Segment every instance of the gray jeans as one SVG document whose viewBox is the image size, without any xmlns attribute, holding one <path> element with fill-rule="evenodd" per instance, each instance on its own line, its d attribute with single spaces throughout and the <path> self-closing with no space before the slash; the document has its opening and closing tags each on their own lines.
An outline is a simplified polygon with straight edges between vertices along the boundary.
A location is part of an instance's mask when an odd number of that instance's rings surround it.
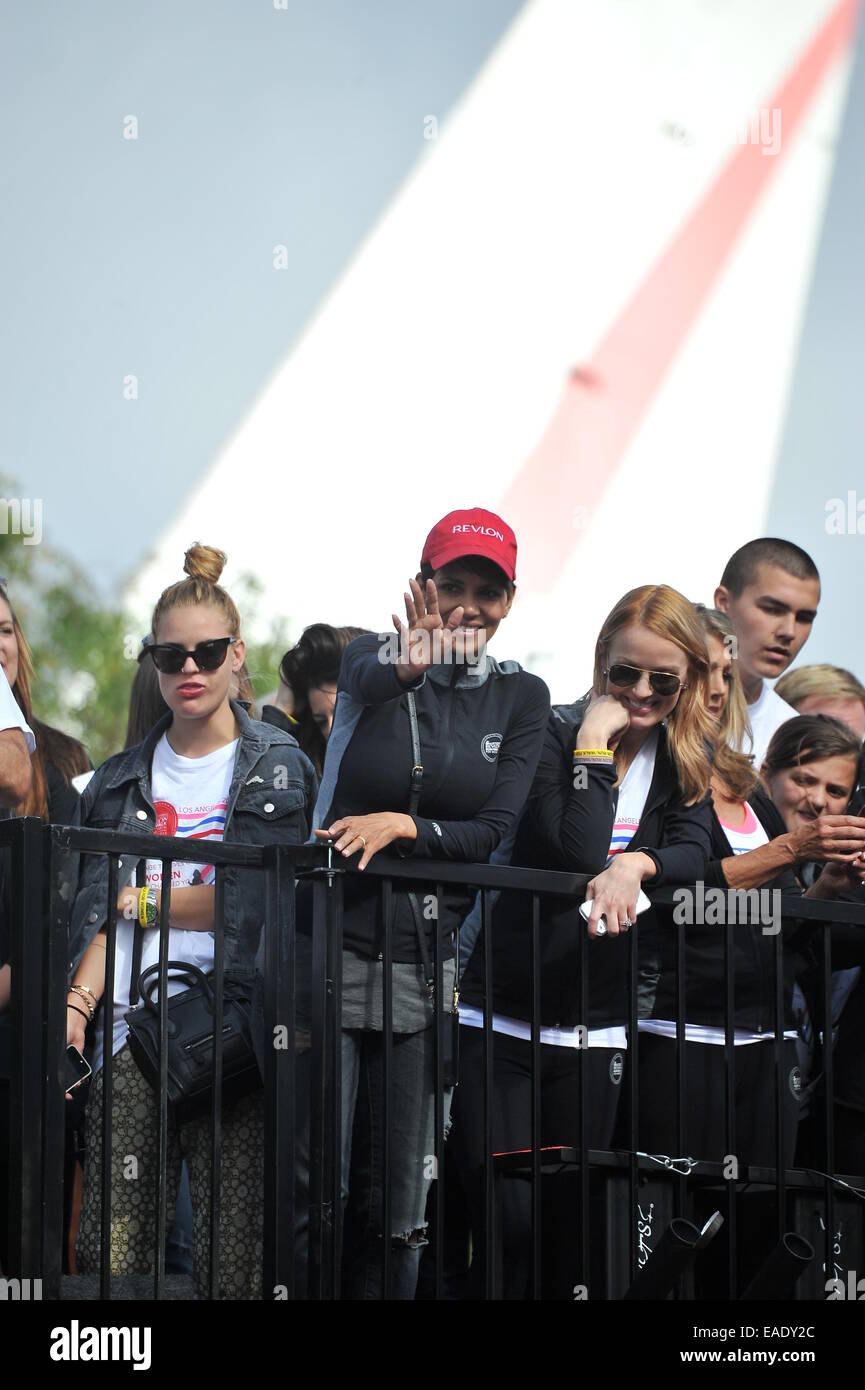
<svg viewBox="0 0 865 1390">
<path fill-rule="evenodd" d="M 341 1185 L 345 1214 L 345 1233 L 341 1296 L 352 1299 L 380 1299 L 383 1292 L 383 1153 L 382 1032 L 364 1029 L 342 1030 L 342 1162 Z M 432 1027 L 412 1034 L 393 1033 L 390 1118 L 391 1140 L 390 1194 L 391 1210 L 391 1261 L 389 1298 L 414 1299 L 421 1251 L 426 1242 L 426 1202 L 435 1168 L 433 1064 L 434 1036 Z M 297 1053 L 296 1274 L 298 1296 L 306 1290 L 309 1213 L 309 1110 L 310 1052 L 307 1046 Z M 444 1092 L 444 1114 L 447 1127 L 452 1092 Z"/>
</svg>

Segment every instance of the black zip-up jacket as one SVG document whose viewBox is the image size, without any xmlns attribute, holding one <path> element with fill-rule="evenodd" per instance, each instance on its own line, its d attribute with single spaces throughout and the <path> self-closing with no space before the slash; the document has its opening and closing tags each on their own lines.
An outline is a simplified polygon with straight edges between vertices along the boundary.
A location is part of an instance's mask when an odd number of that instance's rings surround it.
<svg viewBox="0 0 865 1390">
<path fill-rule="evenodd" d="M 513 662 L 498 663 L 487 655 L 484 665 L 435 665 L 414 685 L 423 772 L 418 814 L 413 816 L 418 838 L 393 847 L 408 858 L 457 860 L 484 864 L 503 837 L 510 833 L 525 802 L 539 756 L 550 700 L 545 683 Z M 387 649 L 374 633 L 355 638 L 345 650 L 339 678 L 337 703 L 313 825 L 324 829 L 342 816 L 387 811 L 408 813 L 413 756 L 406 693 L 390 661 L 380 659 Z M 381 955 L 380 882 L 350 874 L 345 881 L 343 936 L 345 947 L 365 957 Z M 433 886 L 397 880 L 393 884 L 393 960 L 415 962 L 422 960 L 418 932 L 407 896 L 409 890 L 428 896 Z M 438 923 L 445 957 L 453 955 L 452 937 L 473 900 L 474 891 L 453 886 L 438 903 Z M 298 886 L 298 926 L 309 930 L 311 904 L 308 882 Z M 422 928 L 432 934 L 432 915 L 424 912 Z"/>
<path fill-rule="evenodd" d="M 599 874 L 607 862 L 618 799 L 613 765 L 585 764 L 586 786 L 575 785 L 573 751 L 588 701 L 583 699 L 573 704 L 553 707 L 538 768 L 511 857 L 512 865 L 582 873 Z M 541 898 L 541 1022 L 546 1026 L 609 1027 L 627 1022 L 628 935 L 588 942 L 588 1019 L 580 1019 L 580 935 L 587 930 L 576 898 Z M 647 887 L 688 882 L 702 875 L 709 855 L 711 805 L 708 795 L 694 806 L 685 806 L 666 740 L 665 728 L 661 725 L 652 780 L 640 824 L 625 853 L 641 850 L 653 859 L 659 871 Z M 502 891 L 493 908 L 493 979 L 495 1012 L 527 1020 L 530 1016 L 531 986 L 531 898 L 522 892 Z M 481 931 L 463 978 L 462 999 L 479 1008 L 483 1006 L 483 935 Z M 638 933 L 653 913 L 648 911 L 639 918 Z"/>
<path fill-rule="evenodd" d="M 733 937 L 734 1027 L 758 1033 L 775 1031 L 775 923 L 759 919 L 735 924 Z M 723 925 L 696 925 L 686 920 L 684 963 L 687 1022 L 713 1027 L 724 1027 L 724 975 L 725 929 Z M 676 910 L 664 914 L 641 936 L 640 969 L 640 1016 L 675 1021 L 677 1004 Z M 711 860 L 702 878 L 704 907 L 708 890 L 723 890 L 725 913 L 733 904 L 721 861 L 734 854 L 714 809 L 711 813 Z M 792 1025 L 791 1003 L 793 983 L 802 963 L 796 946 L 801 937 L 801 927 L 793 921 L 782 928 L 784 955 L 784 1027 Z M 785 833 L 786 827 L 780 814 L 768 795 L 757 787 L 747 799 L 770 841 Z M 768 893 L 780 892 L 784 904 L 801 898 L 801 888 L 789 867 L 763 886 Z M 751 903 L 774 909 L 775 898 L 755 899 L 752 892 Z M 744 896 L 735 900 L 737 919 L 746 913 Z M 697 902 L 700 893 L 696 882 L 692 886 Z"/>
</svg>

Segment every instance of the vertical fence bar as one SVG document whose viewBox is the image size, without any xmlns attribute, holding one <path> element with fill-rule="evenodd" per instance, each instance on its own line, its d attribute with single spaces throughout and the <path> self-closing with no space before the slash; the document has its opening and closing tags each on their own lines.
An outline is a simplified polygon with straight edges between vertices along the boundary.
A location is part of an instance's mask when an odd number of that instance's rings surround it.
<svg viewBox="0 0 865 1390">
<path fill-rule="evenodd" d="M 776 1217 L 777 1237 L 781 1240 L 787 1228 L 786 1211 L 786 1174 L 784 1140 L 783 1074 L 784 1068 L 784 992 L 783 931 L 779 931 L 774 940 L 774 1044 L 775 1100 Z"/>
<path fill-rule="evenodd" d="M 158 1302 L 164 1297 L 165 1251 L 167 1232 L 166 1196 L 168 1129 L 168 964 L 169 955 L 172 879 L 174 859 L 164 857 L 161 861 L 161 893 L 159 923 L 160 934 L 158 984 L 159 1053 L 160 1068 L 158 1105 L 158 1157 L 156 1199 L 156 1239 L 154 1279 L 154 1297 Z"/>
<path fill-rule="evenodd" d="M 585 1048 L 580 1034 L 581 1045 L 578 1051 L 578 1084 L 579 1088 L 578 1133 L 580 1239 L 580 1264 L 579 1283 L 588 1286 L 590 1278 L 590 1172 L 588 1164 L 587 1130 L 588 1118 L 588 1053 L 590 1025 L 589 1010 L 588 947 L 589 943 L 586 925 L 577 909 L 575 917 L 578 927 L 577 948 L 580 960 L 579 968 L 580 988 L 579 1015 L 580 1025 L 585 1028 Z M 611 1170 L 604 1170 L 605 1180 L 609 1180 Z"/>
<path fill-rule="evenodd" d="M 326 1062 L 330 1093 L 330 1159 L 329 1174 L 331 1181 L 330 1209 L 332 1217 L 329 1230 L 330 1247 L 329 1258 L 332 1273 L 330 1295 L 332 1299 L 339 1300 L 341 1292 L 343 1217 L 342 1186 L 342 1079 L 341 1074 L 343 931 L 343 898 L 344 876 L 331 873 L 328 879 L 329 913 L 328 954 L 329 1003 L 329 1058 Z"/>
<path fill-rule="evenodd" d="M 498 1248 L 497 1209 L 493 1149 L 494 1053 L 493 1007 L 494 1003 L 493 980 L 492 919 L 488 888 L 482 888 L 481 893 L 483 944 L 483 985 L 484 1014 L 483 1019 L 484 1105 L 484 1296 L 486 1300 L 496 1299 L 498 1290 L 497 1266 Z"/>
<path fill-rule="evenodd" d="M 827 923 L 818 929 L 822 931 L 822 1013 L 823 1017 L 822 1054 L 825 1099 L 825 1171 L 827 1175 L 824 1180 L 825 1224 L 825 1268 L 827 1281 L 835 1276 L 834 1263 L 834 1184 L 832 1180 L 835 1174 L 834 1115 L 833 1021 L 832 1008 L 832 957 L 831 926 Z"/>
<path fill-rule="evenodd" d="M 382 923 L 382 1129 L 383 1155 L 382 1184 L 382 1299 L 390 1299 L 392 1271 L 391 1210 L 392 1128 L 392 1057 L 393 1035 L 392 922 L 392 886 L 390 880 L 383 880 L 381 893 Z"/>
<path fill-rule="evenodd" d="M 224 1004 L 224 870 L 218 863 L 215 867 L 214 910 L 213 1041 L 213 1086 L 211 1110 L 211 1167 L 209 1233 L 209 1292 L 211 1300 L 220 1300 L 220 1244 L 219 1237 L 221 1190 L 223 1056 Z"/>
<path fill-rule="evenodd" d="M 628 1223 L 630 1266 L 630 1281 L 635 1278 L 639 1270 L 637 1234 L 638 1159 L 639 1121 L 639 1037 L 638 1014 L 638 940 L 636 931 L 630 931 L 629 937 L 628 982 L 628 1049 L 629 1105 Z"/>
<path fill-rule="evenodd" d="M 64 1235 L 64 1205 L 66 1106 L 64 1086 L 66 1034 L 66 989 L 68 954 L 66 907 L 58 892 L 58 874 L 63 857 L 57 827 L 41 831 L 45 856 L 44 874 L 47 902 L 45 917 L 47 928 L 43 951 L 43 973 L 45 1037 L 43 1070 L 45 1076 L 42 1202 L 43 1216 L 43 1244 L 41 1266 L 44 1299 L 56 1299 L 60 1296 Z"/>
<path fill-rule="evenodd" d="M 113 1053 L 115 996 L 115 963 L 118 891 L 118 871 L 121 861 L 109 854 L 107 858 L 108 867 L 105 986 L 103 994 L 103 1101 L 101 1166 L 102 1176 L 100 1241 L 100 1298 L 108 1301 L 111 1297 L 111 1222 L 112 1186 L 113 1083 L 114 1059 Z"/>
<path fill-rule="evenodd" d="M 724 995 L 725 1059 L 725 1126 L 727 1154 L 736 1157 L 735 1089 L 734 972 L 735 944 L 732 914 L 727 912 L 724 933 Z M 737 1210 L 737 1198 L 736 1177 L 731 1175 L 727 1180 L 727 1266 L 728 1296 L 731 1301 L 737 1297 L 738 1269 L 736 1216 Z M 731 1174 L 735 1172 L 735 1164 L 731 1169 Z"/>
<path fill-rule="evenodd" d="M 686 1006 L 685 929 L 684 923 L 678 923 L 676 929 L 677 973 L 676 1052 L 677 1074 L 677 1158 L 686 1157 L 686 1123 L 687 1107 L 686 1084 Z M 675 1215 L 680 1218 L 686 1215 L 688 1188 L 688 1179 L 681 1170 L 677 1170 L 674 1204 Z M 680 1300 L 685 1296 L 687 1276 L 680 1276 L 675 1282 L 675 1299 Z"/>
<path fill-rule="evenodd" d="M 537 1301 L 541 1298 L 542 1283 L 541 1178 L 541 1064 L 540 1041 L 541 1011 L 540 950 L 540 903 L 538 893 L 532 893 L 532 926 L 531 1077 L 531 1129 L 532 1163 L 531 1179 L 532 1201 L 531 1298 Z"/>
<path fill-rule="evenodd" d="M 289 1300 L 295 1299 L 295 1221 L 296 1112 L 295 1105 L 296 1051 L 296 967 L 294 879 L 285 872 L 285 847 L 278 845 L 266 849 L 266 907 L 264 929 L 264 1071 L 265 1096 L 264 1119 L 264 1202 L 263 1291 L 265 1298 L 279 1286 L 285 1286 Z M 283 916 L 284 895 L 288 889 L 292 896 L 291 911 Z M 277 1043 L 279 1029 L 285 1028 L 286 1047 L 277 1047 Z"/>
<path fill-rule="evenodd" d="M 330 896 L 326 877 L 313 876 L 313 929 L 311 1003 L 309 1228 L 308 1296 L 312 1301 L 330 1297 L 334 1272 L 327 1268 L 331 1243 L 326 1237 L 326 1224 L 324 1208 L 326 1187 L 327 1069 L 326 1047 L 327 1039 L 327 978 Z M 327 877 L 329 875 L 332 849 L 329 845 Z"/>
<path fill-rule="evenodd" d="M 41 820 L 26 817 L 4 825 L 10 847 L 10 876 L 9 893 L 11 968 L 10 1024 L 13 1059 L 10 1083 L 10 1123 L 9 1194 L 0 1193 L 0 1200 L 10 1199 L 9 1224 L 9 1250 L 13 1273 L 20 1278 L 42 1277 L 40 1260 L 43 1242 L 42 1184 L 43 1148 L 43 1045 L 41 1007 L 43 984 L 43 885 L 45 864 Z"/>
<path fill-rule="evenodd" d="M 435 1006 L 434 1045 L 434 1232 L 435 1248 L 434 1299 L 439 1300 L 442 1294 L 444 1252 L 444 1098 L 443 1034 L 445 1023 L 442 945 L 439 924 L 440 905 L 443 899 L 442 887 L 437 883 L 435 888 L 434 937 Z M 448 1014 L 448 1027 L 452 1023 Z"/>
</svg>

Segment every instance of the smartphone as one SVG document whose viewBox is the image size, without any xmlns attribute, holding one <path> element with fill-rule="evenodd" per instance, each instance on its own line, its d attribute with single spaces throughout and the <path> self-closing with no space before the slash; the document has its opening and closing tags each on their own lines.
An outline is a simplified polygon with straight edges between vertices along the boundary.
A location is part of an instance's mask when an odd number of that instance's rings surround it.
<svg viewBox="0 0 865 1390">
<path fill-rule="evenodd" d="M 644 892 L 640 889 L 636 905 L 637 916 L 651 906 L 651 902 Z M 592 900 L 588 899 L 581 904 L 579 909 L 585 920 L 588 920 L 592 907 Z M 598 929 L 598 935 L 604 935 L 606 931 L 606 918 L 602 915 L 599 922 Z"/>
<path fill-rule="evenodd" d="M 78 1048 L 73 1045 L 68 1045 L 66 1051 L 65 1074 L 65 1092 L 71 1093 L 92 1075 L 92 1069 Z"/>
</svg>

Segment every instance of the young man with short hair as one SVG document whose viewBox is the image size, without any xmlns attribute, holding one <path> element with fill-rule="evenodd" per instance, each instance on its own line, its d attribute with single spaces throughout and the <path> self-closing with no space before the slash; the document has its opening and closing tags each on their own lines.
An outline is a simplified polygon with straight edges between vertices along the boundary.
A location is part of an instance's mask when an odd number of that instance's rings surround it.
<svg viewBox="0 0 865 1390">
<path fill-rule="evenodd" d="M 752 732 L 751 754 L 758 770 L 775 729 L 798 713 L 776 693 L 770 684 L 786 670 L 798 654 L 810 634 L 820 598 L 819 573 L 809 555 L 795 544 L 778 538 L 759 538 L 738 549 L 727 563 L 714 597 L 715 607 L 728 614 L 734 626 L 737 642 L 736 658 L 745 693 Z"/>
</svg>

